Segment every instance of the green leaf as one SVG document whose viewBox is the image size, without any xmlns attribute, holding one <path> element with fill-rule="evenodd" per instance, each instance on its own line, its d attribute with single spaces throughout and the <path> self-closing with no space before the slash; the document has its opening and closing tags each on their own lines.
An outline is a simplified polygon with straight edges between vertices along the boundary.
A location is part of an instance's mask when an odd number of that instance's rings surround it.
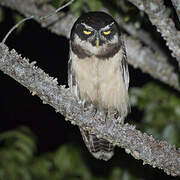
<svg viewBox="0 0 180 180">
<path fill-rule="evenodd" d="M 73 174 L 77 176 L 84 178 L 82 179 L 87 179 L 87 180 L 91 177 L 89 172 L 87 169 L 87 168 L 81 158 L 81 153 L 80 155 L 79 149 L 74 146 L 70 145 L 62 145 L 59 150 L 54 154 L 53 159 L 55 165 L 64 175 L 65 176 L 69 174 Z"/>
<path fill-rule="evenodd" d="M 102 6 L 102 2 L 99 0 L 88 0 L 87 3 L 91 11 L 98 11 Z"/>
<path fill-rule="evenodd" d="M 122 169 L 118 167 L 114 167 L 112 170 L 111 174 L 109 179 L 112 180 L 117 180 L 122 179 L 122 175 L 123 173 Z"/>
<path fill-rule="evenodd" d="M 166 140 L 171 144 L 173 145 L 174 144 L 179 144 L 180 145 L 178 137 L 178 132 L 175 126 L 175 124 L 169 124 L 164 128 L 163 132 L 163 136 L 165 139 Z"/>
<path fill-rule="evenodd" d="M 77 0 L 73 2 L 70 6 L 70 10 L 74 15 L 78 17 L 79 15 L 80 17 L 81 12 L 82 14 L 83 6 L 83 2 L 85 1 L 81 0 Z"/>
<path fill-rule="evenodd" d="M 15 25 L 16 24 L 24 18 L 25 17 L 23 17 L 20 15 L 16 13 L 14 13 L 13 17 L 15 21 Z M 17 29 L 17 32 L 21 32 L 24 26 L 25 22 L 24 22 L 19 25 L 18 26 L 16 29 Z"/>
<path fill-rule="evenodd" d="M 132 104 L 137 106 L 140 110 L 144 112 L 144 115 L 141 122 L 140 126 L 147 132 L 147 131 L 151 134 L 156 137 L 158 137 L 161 139 L 165 139 L 169 141 L 169 143 L 174 143 L 178 145 L 180 141 L 180 134 L 178 133 L 180 130 L 180 121 L 179 123 L 180 115 L 180 101 L 179 97 L 178 97 L 169 90 L 166 89 L 155 83 L 149 83 L 141 88 L 132 88 L 130 92 L 132 101 Z"/>
<path fill-rule="evenodd" d="M 0 23 L 3 21 L 4 17 L 3 7 L 2 9 L 0 6 Z"/>
<path fill-rule="evenodd" d="M 66 1 L 67 3 L 67 0 L 53 0 L 48 4 L 50 4 L 56 8 L 58 8 L 62 6 Z"/>
<path fill-rule="evenodd" d="M 36 160 L 33 162 L 31 168 L 30 166 L 30 170 L 32 174 L 32 176 L 37 178 L 38 179 L 45 179 L 45 178 L 50 176 L 50 170 L 52 169 L 53 165 L 51 161 L 47 159 L 47 155 L 44 155 L 42 156 L 34 159 Z"/>
<path fill-rule="evenodd" d="M 34 137 L 33 135 L 29 136 L 24 133 L 24 132 L 22 131 L 26 129 L 20 128 L 17 130 L 13 130 L 1 133 L 0 136 L 0 141 L 3 141 L 4 143 L 7 147 L 11 147 L 15 149 L 18 149 L 24 152 L 25 153 L 29 154 L 29 155 L 35 152 L 36 148 L 36 143 L 35 145 Z"/>
</svg>

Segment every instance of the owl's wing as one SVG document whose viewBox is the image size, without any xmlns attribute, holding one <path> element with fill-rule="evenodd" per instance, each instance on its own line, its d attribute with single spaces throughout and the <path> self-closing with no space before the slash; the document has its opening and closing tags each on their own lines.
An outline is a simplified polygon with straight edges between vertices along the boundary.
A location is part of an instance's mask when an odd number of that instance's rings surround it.
<svg viewBox="0 0 180 180">
<path fill-rule="evenodd" d="M 73 79 L 75 78 L 74 74 L 72 70 L 72 60 L 70 56 L 68 63 L 68 83 L 70 90 L 72 90 L 73 82 L 74 84 Z"/>
<path fill-rule="evenodd" d="M 122 54 L 121 67 L 122 65 L 122 73 L 123 79 L 125 83 L 126 90 L 128 90 L 129 86 L 129 74 L 128 67 L 127 58 L 126 49 L 123 37 L 122 36 L 121 34 L 121 40 Z"/>
<path fill-rule="evenodd" d="M 73 64 L 73 60 L 71 56 L 70 57 L 68 63 L 68 83 L 70 90 L 73 94 L 74 95 L 78 98 L 79 101 L 80 99 L 80 93 L 77 81 L 76 80 L 75 73 L 73 69 L 72 62 Z"/>
<path fill-rule="evenodd" d="M 80 127 L 79 127 L 84 141 L 88 149 L 93 156 L 98 159 L 102 159 L 107 161 L 108 160 L 112 157 L 114 153 L 113 154 L 113 149 L 114 149 L 113 145 L 106 140 L 97 138 L 94 134 L 90 134 L 89 132 L 84 130 Z M 70 89 L 72 93 L 80 99 L 78 84 L 76 81 L 76 79 L 72 64 L 73 62 L 73 60 L 71 56 L 68 62 L 68 84 Z"/>
</svg>

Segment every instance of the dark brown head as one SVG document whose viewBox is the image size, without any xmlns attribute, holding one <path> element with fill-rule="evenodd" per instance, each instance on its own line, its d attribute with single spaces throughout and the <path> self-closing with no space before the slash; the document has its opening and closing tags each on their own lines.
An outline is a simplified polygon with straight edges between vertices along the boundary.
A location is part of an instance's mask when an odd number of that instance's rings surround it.
<svg viewBox="0 0 180 180">
<path fill-rule="evenodd" d="M 81 58 L 93 55 L 98 56 L 101 58 L 113 56 L 120 48 L 120 32 L 119 27 L 116 21 L 109 15 L 103 12 L 88 12 L 79 17 L 72 27 L 71 34 L 70 38 L 72 51 L 78 55 L 82 54 L 84 51 L 84 55 L 81 56 Z"/>
</svg>

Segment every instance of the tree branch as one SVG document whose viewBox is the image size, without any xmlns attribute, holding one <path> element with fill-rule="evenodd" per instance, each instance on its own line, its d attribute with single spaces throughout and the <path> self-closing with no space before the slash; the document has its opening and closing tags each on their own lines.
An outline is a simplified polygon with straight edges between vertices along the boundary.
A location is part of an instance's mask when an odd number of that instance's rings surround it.
<svg viewBox="0 0 180 180">
<path fill-rule="evenodd" d="M 34 2 L 38 5 L 40 5 L 51 2 L 53 0 L 34 0 Z"/>
<path fill-rule="evenodd" d="M 61 35 L 65 36 L 69 38 L 70 32 L 70 30 L 76 18 L 71 15 L 73 14 L 65 14 L 62 12 L 61 12 L 41 21 L 40 18 L 49 14 L 53 12 L 55 12 L 56 9 L 53 6 L 45 4 L 39 7 L 38 8 L 33 0 L 1 0 L 0 3 L 2 5 L 10 8 L 17 11 L 26 17 L 33 15 L 38 18 L 34 19 L 39 23 L 40 23 L 42 27 L 46 27 L 48 29 L 52 32 L 58 34 L 56 35 Z"/>
<path fill-rule="evenodd" d="M 133 39 L 129 37 L 128 40 L 127 46 L 128 52 L 128 62 L 136 68 L 140 68 L 143 72 L 147 72 L 148 73 L 153 77 L 165 83 L 170 85 L 175 88 L 175 89 L 180 90 L 179 82 L 177 73 L 175 72 L 173 67 L 168 61 L 167 57 L 160 53 L 151 51 L 148 47 L 144 48 L 138 40 L 133 40 Z M 71 15 L 72 14 L 66 14 L 68 15 L 64 16 L 57 21 L 58 17 L 56 15 L 51 17 L 51 19 L 48 19 L 44 22 L 39 22 L 44 27 L 48 26 L 48 30 L 49 29 L 53 32 L 59 35 L 63 35 L 67 37 L 69 37 L 70 30 L 72 25 L 76 18 Z M 43 6 L 42 9 L 36 9 L 38 8 L 30 3 L 33 3 L 28 1 L 30 5 L 27 5 L 27 0 L 12 0 L 14 1 L 8 0 L 3 0 L 3 4 L 7 6 L 17 10 L 21 13 L 22 13 L 26 16 L 31 14 L 39 15 L 43 16 L 48 14 L 54 10 L 55 12 L 55 9 L 46 5 Z M 142 54 L 141 59 L 139 59 L 139 54 Z M 28 9 L 28 13 L 23 11 L 27 11 L 25 10 Z M 47 25 L 52 24 L 49 26 Z"/>
<path fill-rule="evenodd" d="M 127 0 L 136 6 L 139 9 L 146 12 L 152 24 L 156 26 L 157 27 L 157 31 L 159 31 L 164 39 L 166 40 L 166 44 L 173 53 L 172 54 L 173 57 L 176 57 L 180 67 L 180 32 L 176 30 L 174 23 L 171 19 L 167 17 L 166 9 L 163 3 L 163 0 L 143 0 L 145 1 L 139 0 Z"/>
<path fill-rule="evenodd" d="M 135 40 L 130 37 L 127 36 L 126 39 L 126 43 L 128 59 L 127 59 L 129 64 L 130 64 L 135 68 L 140 68 L 143 72 L 147 72 L 153 77 L 156 79 L 158 79 L 163 82 L 170 85 L 175 88 L 175 89 L 180 90 L 180 87 L 178 75 L 175 71 L 173 67 L 168 61 L 168 60 L 167 56 L 164 55 L 159 52 L 158 51 L 154 52 L 149 48 L 147 47 L 143 47 L 139 40 Z"/>
<path fill-rule="evenodd" d="M 135 129 L 135 127 L 128 124 L 122 125 L 112 124 L 112 126 L 108 128 L 102 124 L 98 124 L 98 114 L 93 119 L 91 112 L 82 112 L 81 108 L 71 94 L 70 91 L 62 86 L 58 86 L 56 79 L 50 77 L 40 69 L 34 66 L 34 63 L 29 64 L 28 60 L 22 58 L 13 50 L 9 52 L 8 48 L 4 44 L 0 44 L 0 70 L 9 75 L 26 87 L 31 91 L 33 95 L 37 94 L 44 102 L 52 106 L 58 112 L 66 116 L 66 120 L 70 120 L 72 124 L 75 124 L 82 127 L 87 130 L 94 133 L 99 137 L 103 137 L 111 142 L 115 145 L 125 148 L 126 152 L 130 153 L 137 159 L 142 159 L 145 164 L 149 164 L 154 167 L 157 167 L 164 170 L 168 174 L 175 176 L 180 176 L 180 149 L 178 150 L 173 146 L 167 144 L 167 142 L 161 141 L 157 141 L 152 137 Z M 158 53 L 154 53 L 148 48 L 142 46 L 140 42 L 127 37 L 128 61 L 135 67 L 139 67 L 144 71 L 149 73 L 154 77 L 180 90 L 177 73 L 175 73 L 173 67 L 168 62 L 167 57 Z M 32 15 L 43 16 L 48 14 L 54 9 L 50 6 L 44 5 L 42 9 L 38 9 L 32 1 L 23 0 L 4 0 L 4 4 L 12 7 L 27 16 Z M 69 37 L 69 31 L 75 19 L 70 13 L 65 17 L 62 13 L 63 17 L 60 21 L 57 15 L 44 22 L 39 22 L 44 26 L 46 26 L 54 32 Z M 112 122 L 116 122 L 115 118 Z"/>
<path fill-rule="evenodd" d="M 58 86 L 57 80 L 51 77 L 38 67 L 34 66 L 35 62 L 29 63 L 29 60 L 24 58 L 17 54 L 15 50 L 9 51 L 8 47 L 1 43 L 0 46 L 0 70 L 13 78 L 32 92 L 32 95 L 36 95 L 40 97 L 43 102 L 50 105 L 54 108 L 56 112 L 59 112 L 65 116 L 66 116 L 66 120 L 70 120 L 72 124 L 75 124 L 90 132 L 95 134 L 99 137 L 106 139 L 115 145 L 126 149 L 126 152 L 131 154 L 134 158 L 143 160 L 143 164 L 149 164 L 154 167 L 157 167 L 164 170 L 167 174 L 171 174 L 173 176 L 180 176 L 180 149 L 176 150 L 175 146 L 169 145 L 168 142 L 155 140 L 152 136 L 147 135 L 146 133 L 142 133 L 133 126 L 128 124 L 120 125 L 122 124 L 117 124 L 115 119 L 113 119 L 114 124 L 107 128 L 105 124 L 100 124 L 97 119 L 101 118 L 96 115 L 94 119 L 90 111 L 82 112 L 80 105 L 77 102 L 68 89 L 63 86 Z"/>
<path fill-rule="evenodd" d="M 144 72 L 148 73 L 153 77 L 173 87 L 178 90 L 180 90 L 180 86 L 177 73 L 175 72 L 173 67 L 168 61 L 167 57 L 164 55 L 158 52 L 153 52 L 150 48 L 146 47 L 142 47 L 144 46 L 138 40 L 134 40 L 128 36 L 126 45 L 128 52 L 128 63 L 132 65 L 133 67 L 138 68 L 139 68 Z M 4 1 L 0 1 L 0 4 L 2 4 L 18 11 L 24 15 L 27 16 L 31 15 L 44 16 L 56 10 L 51 6 L 43 5 L 41 9 L 39 9 L 34 5 L 36 4 L 32 4 L 32 1 L 26 0 L 2 0 Z M 46 21 L 38 21 L 38 18 L 37 20 L 43 27 L 47 27 L 50 31 L 55 33 L 59 35 L 63 35 L 67 37 L 69 37 L 71 27 L 76 19 L 76 18 L 71 15 L 73 14 L 69 14 L 65 15 L 61 15 L 64 17 L 59 19 L 57 15 L 51 17 L 50 19 L 46 19 Z"/>
<path fill-rule="evenodd" d="M 154 50 L 155 51 L 161 52 L 162 54 L 162 51 L 158 45 L 157 42 L 154 41 L 150 33 L 149 33 L 142 29 L 137 29 L 134 24 L 130 22 L 128 23 L 124 22 L 123 18 L 118 18 L 117 22 L 118 22 L 120 26 L 122 26 L 123 29 L 129 34 L 138 39 L 142 42 L 147 46 Z"/>
<path fill-rule="evenodd" d="M 178 17 L 178 18 L 180 22 L 180 1 L 178 0 L 171 0 L 174 7 L 176 11 L 176 13 Z"/>
</svg>

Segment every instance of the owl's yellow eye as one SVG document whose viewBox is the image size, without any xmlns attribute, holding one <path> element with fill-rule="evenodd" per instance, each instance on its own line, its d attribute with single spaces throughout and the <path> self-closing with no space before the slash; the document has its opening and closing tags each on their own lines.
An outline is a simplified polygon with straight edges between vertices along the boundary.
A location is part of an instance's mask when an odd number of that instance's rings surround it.
<svg viewBox="0 0 180 180">
<path fill-rule="evenodd" d="M 112 32 L 110 30 L 102 32 L 105 34 L 103 35 L 108 35 Z"/>
<path fill-rule="evenodd" d="M 83 30 L 83 33 L 87 35 L 91 34 L 91 31 L 85 30 Z"/>
</svg>

